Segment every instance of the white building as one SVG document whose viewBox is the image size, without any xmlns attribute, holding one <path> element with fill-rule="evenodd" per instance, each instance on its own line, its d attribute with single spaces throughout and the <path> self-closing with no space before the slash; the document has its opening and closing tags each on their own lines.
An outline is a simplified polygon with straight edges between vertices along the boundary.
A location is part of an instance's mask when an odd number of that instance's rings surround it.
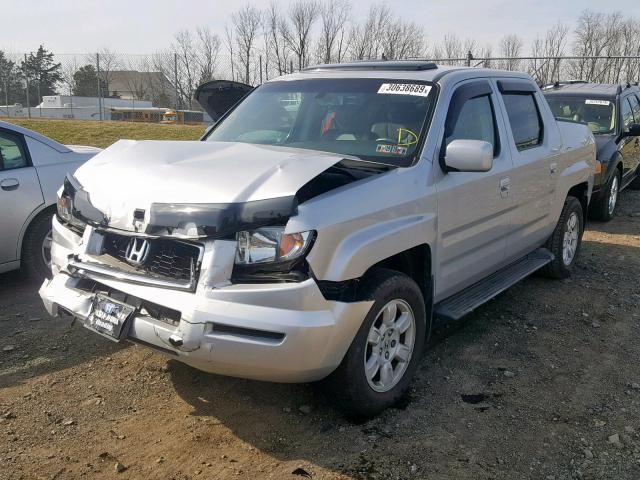
<svg viewBox="0 0 640 480">
<path fill-rule="evenodd" d="M 43 96 L 42 101 L 40 104 L 30 109 L 32 117 L 99 120 L 102 109 L 102 120 L 110 120 L 110 108 L 115 107 L 140 108 L 148 108 L 152 106 L 152 102 L 139 100 L 127 99 L 88 97 L 82 97 L 66 95 L 53 95 L 51 96 Z M 23 117 L 27 117 L 28 113 L 27 108 L 21 108 L 20 111 L 11 111 L 9 116 Z"/>
</svg>

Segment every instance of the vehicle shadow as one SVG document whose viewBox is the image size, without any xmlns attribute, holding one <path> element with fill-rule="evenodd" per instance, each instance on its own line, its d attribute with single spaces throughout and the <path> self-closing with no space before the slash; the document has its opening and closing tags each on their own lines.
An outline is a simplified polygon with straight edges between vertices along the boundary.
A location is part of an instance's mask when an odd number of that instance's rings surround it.
<svg viewBox="0 0 640 480">
<path fill-rule="evenodd" d="M 38 293 L 41 283 L 30 279 L 21 270 L 0 274 L 0 388 L 10 387 L 32 378 L 74 366 L 93 359 L 97 356 L 108 356 L 125 347 L 92 334 L 68 318 L 53 318 L 45 311 Z"/>
<path fill-rule="evenodd" d="M 618 235 L 640 235 L 640 211 L 637 206 L 640 204 L 640 191 L 626 189 L 620 194 L 614 219 L 608 222 L 604 222 L 596 220 L 589 220 L 587 226 L 587 231 Z"/>
<path fill-rule="evenodd" d="M 420 440 L 426 445 L 432 445 L 439 429 L 447 429 L 446 422 L 438 421 L 439 412 L 448 411 L 452 396 L 459 397 L 461 392 L 495 392 L 496 399 L 506 391 L 492 370 L 541 361 L 538 357 L 543 346 L 530 347 L 528 340 L 508 341 L 515 327 L 535 341 L 536 336 L 556 325 L 558 312 L 547 299 L 552 291 L 555 298 L 565 298 L 578 291 L 580 296 L 577 301 L 582 303 L 584 292 L 592 292 L 603 280 L 613 282 L 637 281 L 636 273 L 640 263 L 640 245 L 618 245 L 586 240 L 573 276 L 566 280 L 554 280 L 535 275 L 514 286 L 457 323 L 436 328 L 432 337 L 429 350 L 421 362 L 412 387 L 403 402 L 374 419 L 366 421 L 346 417 L 335 407 L 322 389 L 322 384 L 286 385 L 230 378 L 200 372 L 176 361 L 170 361 L 169 375 L 176 392 L 193 410 L 190 415 L 210 423 L 222 424 L 244 442 L 283 461 L 303 459 L 336 472 L 351 474 L 362 450 L 372 447 L 370 437 L 383 438 L 375 446 L 378 455 L 387 449 L 387 442 L 396 442 L 394 427 L 403 422 L 414 422 L 434 431 Z M 485 361 L 491 368 L 468 367 L 470 371 L 462 371 L 456 358 L 483 349 L 493 352 Z M 603 257 L 612 255 L 614 268 L 602 271 Z M 334 440 L 339 431 L 354 441 L 348 445 Z M 455 369 L 457 376 L 467 380 L 456 383 L 448 378 Z M 309 414 L 300 412 L 299 406 L 309 406 L 314 410 Z M 522 311 L 526 305 L 535 314 Z"/>
</svg>

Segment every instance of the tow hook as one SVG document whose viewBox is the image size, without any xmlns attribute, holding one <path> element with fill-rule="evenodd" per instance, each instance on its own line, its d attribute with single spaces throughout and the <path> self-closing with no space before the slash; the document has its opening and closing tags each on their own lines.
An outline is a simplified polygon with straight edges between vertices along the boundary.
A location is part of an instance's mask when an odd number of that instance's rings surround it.
<svg viewBox="0 0 640 480">
<path fill-rule="evenodd" d="M 184 343 L 182 338 L 174 334 L 172 334 L 168 339 L 170 343 L 173 347 L 177 348 L 181 347 Z"/>
</svg>

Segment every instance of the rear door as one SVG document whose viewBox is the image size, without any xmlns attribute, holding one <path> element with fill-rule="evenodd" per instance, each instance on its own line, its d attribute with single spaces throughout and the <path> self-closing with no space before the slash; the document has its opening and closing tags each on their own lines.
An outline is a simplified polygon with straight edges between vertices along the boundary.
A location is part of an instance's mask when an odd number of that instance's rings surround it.
<svg viewBox="0 0 640 480">
<path fill-rule="evenodd" d="M 456 139 L 468 139 L 489 141 L 494 147 L 494 157 L 492 169 L 487 172 L 461 172 L 451 171 L 442 175 L 435 184 L 438 194 L 438 249 L 440 261 L 437 270 L 436 295 L 440 298 L 448 296 L 477 281 L 501 267 L 505 255 L 506 241 L 510 226 L 510 213 L 512 198 L 509 190 L 512 165 L 509 149 L 505 147 L 505 130 L 501 111 L 496 106 L 496 92 L 488 80 L 471 80 L 458 85 L 452 95 L 445 125 L 441 149 L 441 170 L 446 171 L 443 160 L 446 145 Z"/>
<path fill-rule="evenodd" d="M 0 128 L 0 264 L 14 261 L 19 259 L 18 242 L 22 228 L 32 212 L 38 208 L 43 202 L 43 197 L 35 168 L 31 164 L 30 158 L 24 138 L 21 134 Z"/>
<path fill-rule="evenodd" d="M 623 185 L 632 179 L 640 163 L 640 137 L 636 136 L 625 136 L 620 143 L 620 150 L 623 160 Z M 631 94 L 621 98 L 621 104 L 622 132 L 628 131 L 630 126 L 635 123 L 640 125 L 640 103 L 635 95 Z"/>
<path fill-rule="evenodd" d="M 509 260 L 515 259 L 541 245 L 549 234 L 550 217 L 558 168 L 556 156 L 560 153 L 561 139 L 554 120 L 543 118 L 551 115 L 548 109 L 542 109 L 544 100 L 534 84 L 530 81 L 514 79 L 498 80 L 501 101 L 506 113 L 508 139 L 504 148 L 510 150 L 514 166 L 511 175 L 514 207 L 511 222 L 511 231 L 508 239 L 507 254 Z"/>
</svg>

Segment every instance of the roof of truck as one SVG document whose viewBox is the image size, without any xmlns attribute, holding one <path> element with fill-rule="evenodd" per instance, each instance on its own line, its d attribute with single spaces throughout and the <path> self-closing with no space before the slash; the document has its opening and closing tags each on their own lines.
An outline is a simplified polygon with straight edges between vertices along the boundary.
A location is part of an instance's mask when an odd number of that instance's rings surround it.
<svg viewBox="0 0 640 480">
<path fill-rule="evenodd" d="M 638 87 L 634 85 L 624 84 L 608 84 L 585 82 L 572 82 L 564 83 L 560 82 L 555 84 L 549 85 L 543 88 L 543 93 L 546 95 L 554 95 L 556 94 L 581 96 L 588 95 L 594 95 L 614 97 L 629 88 L 634 89 L 631 91 L 638 91 Z"/>
<path fill-rule="evenodd" d="M 327 64 L 308 67 L 300 71 L 269 80 L 269 82 L 278 81 L 300 80 L 310 78 L 380 78 L 437 82 L 446 77 L 470 78 L 499 77 L 521 78 L 531 80 L 530 76 L 522 72 L 518 72 L 461 66 L 442 66 L 430 61 L 414 60 L 399 61 L 364 61 L 335 64 Z"/>
</svg>

